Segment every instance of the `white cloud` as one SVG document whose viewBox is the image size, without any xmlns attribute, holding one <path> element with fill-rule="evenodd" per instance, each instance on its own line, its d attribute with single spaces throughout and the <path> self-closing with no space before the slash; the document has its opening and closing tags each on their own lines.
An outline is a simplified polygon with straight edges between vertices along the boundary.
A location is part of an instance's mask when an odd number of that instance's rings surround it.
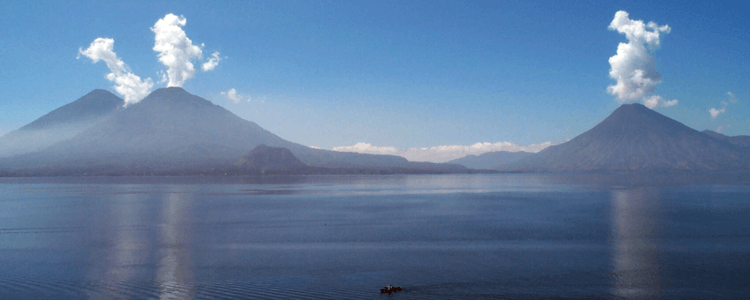
<svg viewBox="0 0 750 300">
<path fill-rule="evenodd" d="M 728 129 L 732 126 L 728 125 L 719 125 L 716 129 L 715 131 L 719 133 L 722 133 L 724 129 Z"/>
<path fill-rule="evenodd" d="M 708 110 L 710 111 L 709 112 L 712 120 L 715 120 L 718 116 L 720 114 L 726 112 L 726 108 L 722 108 L 717 110 L 718 109 L 712 108 Z"/>
<path fill-rule="evenodd" d="M 675 100 L 666 100 L 662 98 L 663 97 L 656 95 L 654 95 L 643 99 L 643 104 L 649 108 L 653 109 L 657 107 L 670 107 L 678 104 L 678 100 L 674 99 Z"/>
<path fill-rule="evenodd" d="M 232 88 L 226 92 L 221 92 L 221 95 L 223 95 L 234 102 L 235 104 L 240 102 L 243 100 L 250 101 L 253 99 L 249 96 L 243 96 L 237 93 L 237 91 L 233 88 Z"/>
<path fill-rule="evenodd" d="M 495 143 L 483 142 L 467 146 L 465 145 L 449 145 L 421 148 L 416 148 L 400 149 L 393 147 L 386 147 L 374 146 L 368 143 L 358 143 L 352 146 L 347 146 L 335 147 L 331 150 L 345 152 L 353 152 L 371 154 L 392 155 L 401 156 L 411 161 L 444 162 L 463 157 L 467 155 L 479 155 L 487 152 L 500 151 L 516 152 L 520 151 L 533 152 L 537 152 L 552 145 L 550 142 L 527 145 L 518 145 L 508 142 L 499 142 Z"/>
<path fill-rule="evenodd" d="M 728 92 L 726 93 L 729 99 L 729 102 L 732 103 L 737 103 L 738 101 L 738 100 L 732 92 Z"/>
<path fill-rule="evenodd" d="M 194 66 L 192 60 L 201 57 L 202 53 L 201 47 L 194 45 L 181 28 L 186 25 L 186 18 L 169 13 L 163 18 L 157 21 L 151 29 L 155 34 L 155 43 L 153 50 L 158 52 L 159 61 L 167 67 L 168 87 L 181 87 L 186 81 L 194 76 L 195 72 Z"/>
<path fill-rule="evenodd" d="M 655 60 L 650 51 L 657 49 L 660 45 L 660 33 L 669 33 L 672 29 L 667 25 L 660 26 L 653 22 L 645 23 L 641 20 L 631 20 L 628 13 L 624 11 L 618 11 L 608 28 L 625 35 L 628 41 L 627 43 L 618 43 L 617 54 L 609 58 L 610 67 L 609 76 L 618 82 L 607 87 L 607 92 L 617 96 L 616 100 L 622 103 L 643 100 L 646 105 L 657 107 L 660 103 L 654 104 L 655 98 L 645 98 L 656 91 L 656 85 L 662 81 L 661 75 L 655 70 Z M 666 101 L 664 107 L 672 106 L 677 104 L 676 100 Z"/>
<path fill-rule="evenodd" d="M 728 101 L 730 102 L 725 101 L 721 101 L 722 108 L 720 109 L 713 108 L 709 109 L 709 113 L 713 122 L 719 115 L 726 112 L 727 108 L 730 103 L 737 103 L 738 101 L 734 94 L 730 92 L 728 92 L 725 94 L 729 97 Z M 728 124 L 727 127 L 729 126 Z"/>
<path fill-rule="evenodd" d="M 678 100 L 676 99 L 672 99 L 674 100 L 665 101 L 661 103 L 661 106 L 664 107 L 670 107 L 678 104 Z"/>
<path fill-rule="evenodd" d="M 343 146 L 335 147 L 331 150 L 342 152 L 352 152 L 372 154 L 378 154 L 399 155 L 399 150 L 394 147 L 384 147 L 374 146 L 368 143 L 361 142 L 351 146 Z"/>
<path fill-rule="evenodd" d="M 208 60 L 202 65 L 202 69 L 204 72 L 213 70 L 219 63 L 221 61 L 220 54 L 219 52 L 214 52 Z"/>
<path fill-rule="evenodd" d="M 115 83 L 114 87 L 115 91 L 123 96 L 125 101 L 126 106 L 130 104 L 139 102 L 150 93 L 153 83 L 149 77 L 143 80 L 138 76 L 132 73 L 124 62 L 119 58 L 113 50 L 114 40 L 109 38 L 97 38 L 92 42 L 88 48 L 84 50 L 79 47 L 79 58 L 81 54 L 91 59 L 94 64 L 101 60 L 105 62 L 110 71 L 106 76 L 107 79 Z"/>
<path fill-rule="evenodd" d="M 168 79 L 166 73 L 163 71 L 161 70 L 157 72 L 157 76 L 160 78 L 158 82 L 159 84 L 168 82 Z"/>
</svg>

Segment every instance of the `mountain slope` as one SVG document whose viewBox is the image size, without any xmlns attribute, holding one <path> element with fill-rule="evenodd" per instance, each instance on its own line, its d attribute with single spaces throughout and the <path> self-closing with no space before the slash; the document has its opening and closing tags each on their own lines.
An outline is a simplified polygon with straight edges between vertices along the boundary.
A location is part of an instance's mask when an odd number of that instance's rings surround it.
<svg viewBox="0 0 750 300">
<path fill-rule="evenodd" d="M 44 162 L 42 167 L 57 169 L 109 169 L 115 172 L 134 170 L 152 171 L 163 170 L 181 170 L 199 167 L 209 167 L 215 164 L 237 161 L 244 154 L 261 143 L 273 145 L 282 143 L 281 139 L 269 133 L 253 123 L 245 121 L 225 110 L 201 98 L 189 94 L 180 88 L 167 88 L 155 91 L 140 102 L 131 105 L 126 109 L 72 139 L 61 142 L 43 151 L 19 158 L 28 165 L 36 161 Z M 240 138 L 252 135 L 258 142 L 254 144 Z"/>
<path fill-rule="evenodd" d="M 565 143 L 547 148 L 532 156 L 517 162 L 503 169 L 507 171 L 540 172 L 656 172 L 682 170 L 697 170 L 701 171 L 743 169 L 748 167 L 748 154 L 738 146 L 706 135 L 658 113 L 640 104 L 626 104 L 618 108 L 607 118 L 590 130 Z"/>
<path fill-rule="evenodd" d="M 12 160 L 0 161 L 0 166 L 17 170 L 24 170 L 24 174 L 107 174 L 160 173 L 173 174 L 192 173 L 202 170 L 215 170 L 230 167 L 253 149 L 262 144 L 272 147 L 288 148 L 294 155 L 307 165 L 337 168 L 409 168 L 439 172 L 460 172 L 466 170 L 461 166 L 418 163 L 412 163 L 401 157 L 337 152 L 314 149 L 287 141 L 267 131 L 256 124 L 241 118 L 223 108 L 195 95 L 190 94 L 181 88 L 171 87 L 156 90 L 141 101 L 132 105 L 93 127 L 68 140 L 60 142 L 38 152 L 16 156 Z"/>
<path fill-rule="evenodd" d="M 735 136 L 728 136 L 714 131 L 708 130 L 700 131 L 707 135 L 723 141 L 726 141 L 732 144 L 745 148 L 750 148 L 750 136 L 745 135 Z"/>
<path fill-rule="evenodd" d="M 6 157 L 40 150 L 60 141 L 69 139 L 116 113 L 123 106 L 124 101 L 110 92 L 97 89 L 73 102 L 56 109 L 19 129 L 0 137 L 0 157 Z"/>
<path fill-rule="evenodd" d="M 495 151 L 481 154 L 477 156 L 473 155 L 468 155 L 462 158 L 449 161 L 449 163 L 459 164 L 474 169 L 490 169 L 488 170 L 496 169 L 530 156 L 534 154 L 532 153 L 520 151 L 520 152 Z"/>
</svg>

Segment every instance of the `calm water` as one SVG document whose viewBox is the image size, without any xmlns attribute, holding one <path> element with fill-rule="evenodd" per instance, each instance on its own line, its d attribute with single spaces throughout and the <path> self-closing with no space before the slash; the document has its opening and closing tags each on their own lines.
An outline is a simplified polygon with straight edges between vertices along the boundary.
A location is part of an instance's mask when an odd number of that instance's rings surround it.
<svg viewBox="0 0 750 300">
<path fill-rule="evenodd" d="M 0 299 L 140 299 L 289 298 L 412 299 L 503 298 L 750 298 L 750 186 L 746 175 L 711 179 L 701 175 L 691 179 L 627 177 L 512 175 L 475 175 L 270 177 L 266 178 L 148 178 L 0 178 Z M 398 295 L 380 295 L 379 288 L 390 283 L 404 288 Z"/>
</svg>

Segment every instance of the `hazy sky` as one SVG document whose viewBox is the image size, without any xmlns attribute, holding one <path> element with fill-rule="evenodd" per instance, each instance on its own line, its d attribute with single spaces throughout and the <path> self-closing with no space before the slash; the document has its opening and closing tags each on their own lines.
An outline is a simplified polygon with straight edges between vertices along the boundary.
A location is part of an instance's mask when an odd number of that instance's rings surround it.
<svg viewBox="0 0 750 300">
<path fill-rule="evenodd" d="M 682 2 L 528 1 L 230 1 L 221 3 L 188 1 L 162 2 L 32 2 L 0 0 L 0 134 L 5 134 L 99 87 L 117 93 L 112 80 L 130 80 L 136 77 L 152 90 L 179 82 L 188 92 L 204 97 L 290 141 L 329 149 L 361 143 L 399 148 L 507 142 L 522 145 L 563 142 L 593 127 L 624 101 L 661 100 L 657 111 L 699 130 L 718 129 L 729 135 L 750 135 L 750 24 L 748 4 L 741 1 L 686 5 Z M 631 37 L 610 26 L 619 10 L 627 11 L 629 21 L 656 22 L 647 32 L 660 34 L 655 45 L 651 35 Z M 181 29 L 194 46 L 180 56 L 165 50 L 165 42 Z M 652 55 L 644 61 L 621 61 L 611 66 L 609 58 L 618 55 L 618 44 L 630 42 L 629 37 L 636 40 L 623 53 Z M 634 94 L 616 93 L 618 81 L 609 76 L 613 66 L 625 85 L 643 83 L 642 90 Z M 194 64 L 193 74 L 178 66 L 180 59 Z M 636 78 L 629 75 L 634 65 L 647 70 Z M 118 57 L 103 56 L 108 45 Z M 121 63 L 119 70 L 108 68 L 108 63 Z M 96 48 L 89 48 L 97 38 L 103 38 Z M 106 61 L 93 64 L 91 56 Z"/>
</svg>

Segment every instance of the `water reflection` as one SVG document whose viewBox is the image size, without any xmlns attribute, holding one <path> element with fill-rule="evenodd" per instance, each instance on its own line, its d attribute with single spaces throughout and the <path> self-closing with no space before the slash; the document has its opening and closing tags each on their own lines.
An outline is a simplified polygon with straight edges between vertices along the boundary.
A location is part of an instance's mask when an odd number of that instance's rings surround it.
<svg viewBox="0 0 750 300">
<path fill-rule="evenodd" d="M 139 217 L 142 208 L 137 203 L 137 197 L 131 193 L 118 196 L 116 201 L 111 201 L 109 206 L 111 218 L 110 223 L 113 240 L 108 252 L 108 257 L 107 262 L 111 267 L 105 272 L 105 281 L 110 283 L 114 282 L 118 283 L 131 281 L 136 275 L 131 268 L 135 265 L 142 264 L 144 258 L 139 255 L 139 249 L 148 241 L 144 231 L 138 230 Z"/>
<path fill-rule="evenodd" d="M 148 298 L 171 299 L 191 299 L 195 297 L 194 259 L 192 250 L 195 245 L 192 240 L 194 213 L 194 193 L 180 186 L 166 186 L 163 193 L 148 194 L 143 192 L 146 187 L 124 185 L 113 188 L 110 198 L 96 199 L 88 202 L 82 218 L 89 224 L 87 248 L 89 252 L 86 275 L 87 280 L 99 287 L 85 290 L 85 298 L 92 299 L 116 298 L 121 299 L 141 299 Z"/>
<path fill-rule="evenodd" d="M 88 252 L 85 275 L 86 279 L 94 285 L 104 287 L 84 290 L 85 298 L 91 299 L 112 298 L 122 298 L 133 283 L 143 280 L 148 273 L 143 271 L 141 267 L 148 263 L 149 257 L 148 253 L 153 244 L 151 236 L 143 221 L 148 219 L 148 207 L 144 207 L 142 196 L 137 193 L 133 186 L 125 185 L 110 188 L 112 193 L 111 197 L 92 197 L 85 201 L 85 205 L 81 207 L 78 222 L 85 224 L 86 234 L 80 247 Z"/>
<path fill-rule="evenodd" d="M 169 193 L 162 202 L 161 217 L 162 222 L 159 226 L 159 239 L 161 246 L 158 254 L 159 260 L 157 264 L 156 280 L 159 287 L 159 299 L 194 299 L 193 288 L 193 263 L 191 249 L 191 232 L 185 232 L 193 227 L 188 223 L 192 218 L 192 193 Z"/>
<path fill-rule="evenodd" d="M 612 191 L 611 199 L 612 209 L 612 231 L 614 245 L 613 264 L 613 293 L 616 297 L 631 299 L 648 299 L 660 297 L 660 267 L 657 250 L 657 242 L 659 227 L 661 223 L 659 212 L 658 197 L 654 189 L 618 190 Z"/>
</svg>

